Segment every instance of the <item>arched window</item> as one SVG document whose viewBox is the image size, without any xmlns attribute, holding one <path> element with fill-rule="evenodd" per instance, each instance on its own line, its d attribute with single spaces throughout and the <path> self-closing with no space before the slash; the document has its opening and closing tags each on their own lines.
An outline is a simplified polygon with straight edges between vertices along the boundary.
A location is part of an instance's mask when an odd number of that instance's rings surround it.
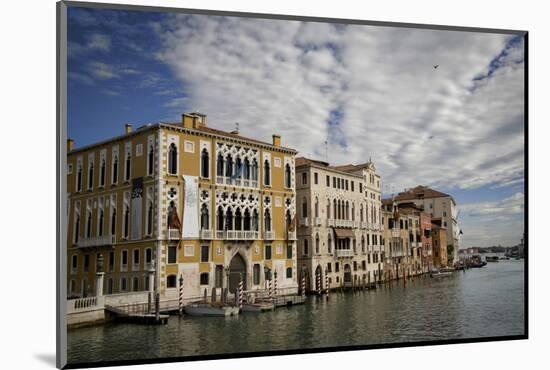
<svg viewBox="0 0 550 370">
<path fill-rule="evenodd" d="M 332 253 L 332 236 L 330 232 L 330 230 L 328 234 L 328 239 L 327 243 L 328 247 L 328 252 L 329 254 Z"/>
<path fill-rule="evenodd" d="M 319 216 L 319 201 L 317 197 L 315 199 L 315 203 L 314 207 L 315 217 L 318 218 Z"/>
<path fill-rule="evenodd" d="M 88 189 L 92 189 L 93 187 L 93 181 L 94 171 L 94 167 L 93 163 L 90 163 L 89 167 L 88 178 Z"/>
<path fill-rule="evenodd" d="M 77 171 L 77 191 L 81 191 L 82 189 L 82 169 L 81 165 L 79 165 Z"/>
<path fill-rule="evenodd" d="M 364 222 L 364 213 L 363 215 L 364 210 L 363 208 L 363 204 L 361 204 L 360 207 L 360 222 Z"/>
<path fill-rule="evenodd" d="M 237 157 L 235 163 L 235 174 L 238 179 L 242 178 L 242 161 L 240 157 Z"/>
<path fill-rule="evenodd" d="M 153 221 L 153 205 L 152 201 L 149 201 L 148 205 L 147 216 L 147 221 L 146 234 L 148 235 L 152 235 Z"/>
<path fill-rule="evenodd" d="M 302 203 L 302 216 L 303 218 L 307 218 L 308 216 L 308 208 L 307 199 L 308 198 L 304 197 Z"/>
<path fill-rule="evenodd" d="M 113 160 L 112 179 L 112 183 L 117 183 L 118 181 L 118 156 L 115 155 L 114 159 Z"/>
<path fill-rule="evenodd" d="M 125 174 L 125 181 L 127 181 L 130 179 L 131 161 L 131 152 L 128 152 L 126 157 Z"/>
<path fill-rule="evenodd" d="M 320 254 L 320 242 L 319 235 L 317 232 L 315 242 L 315 252 L 316 254 Z"/>
<path fill-rule="evenodd" d="M 104 212 L 102 208 L 99 212 L 98 227 L 98 236 L 103 236 L 104 215 Z"/>
<path fill-rule="evenodd" d="M 201 176 L 204 178 L 209 178 L 209 154 L 205 147 L 203 149 L 201 155 Z"/>
<path fill-rule="evenodd" d="M 351 213 L 351 220 L 354 221 L 355 221 L 355 206 L 356 205 L 352 204 Z"/>
<path fill-rule="evenodd" d="M 231 155 L 228 155 L 226 161 L 226 177 L 231 177 L 233 174 L 233 160 Z"/>
<path fill-rule="evenodd" d="M 354 237 L 353 242 L 353 252 L 356 253 L 356 240 Z"/>
<path fill-rule="evenodd" d="M 208 208 L 206 204 L 203 204 L 201 207 L 201 230 L 209 230 L 209 213 Z"/>
<path fill-rule="evenodd" d="M 331 202 L 329 198 L 327 201 L 327 210 L 326 208 L 327 219 L 330 219 L 331 215 Z"/>
<path fill-rule="evenodd" d="M 269 186 L 271 185 L 270 180 L 270 165 L 268 160 L 266 159 L 264 163 L 264 185 Z"/>
<path fill-rule="evenodd" d="M 337 214 L 338 208 L 338 204 L 336 199 L 334 199 L 333 202 L 333 207 L 334 217 L 332 218 L 337 219 L 338 219 L 338 212 Z"/>
<path fill-rule="evenodd" d="M 267 209 L 265 210 L 264 223 L 264 230 L 267 231 L 271 231 L 271 218 L 269 209 Z"/>
<path fill-rule="evenodd" d="M 287 163 L 285 166 L 285 184 L 286 188 L 291 188 L 291 169 L 289 164 Z"/>
<path fill-rule="evenodd" d="M 128 206 L 125 207 L 124 218 L 124 237 L 127 238 L 129 234 L 129 221 L 130 211 Z"/>
<path fill-rule="evenodd" d="M 254 231 L 258 231 L 259 220 L 259 216 L 257 210 L 253 210 L 252 223 L 252 230 Z"/>
<path fill-rule="evenodd" d="M 171 143 L 169 147 L 168 160 L 168 173 L 171 174 L 177 174 L 178 160 L 177 146 L 173 143 Z"/>
<path fill-rule="evenodd" d="M 308 255 L 308 239 L 304 239 L 303 246 L 303 253 L 304 255 Z"/>
<path fill-rule="evenodd" d="M 242 230 L 242 213 L 240 208 L 237 208 L 236 212 L 235 213 L 235 230 Z"/>
<path fill-rule="evenodd" d="M 292 268 L 290 267 L 289 266 L 286 270 L 286 278 L 292 278 Z"/>
<path fill-rule="evenodd" d="M 349 208 L 349 203 L 350 202 L 346 201 L 345 206 L 345 219 L 348 220 L 350 219 L 349 214 L 350 206 Z"/>
<path fill-rule="evenodd" d="M 220 205 L 217 210 L 217 230 L 224 230 L 224 212 L 222 207 Z"/>
<path fill-rule="evenodd" d="M 217 176 L 219 177 L 223 177 L 224 173 L 224 160 L 222 155 L 220 152 L 217 157 Z"/>
<path fill-rule="evenodd" d="M 233 230 L 233 213 L 231 208 L 228 208 L 227 213 L 226 211 L 225 225 L 225 229 L 228 230 Z"/>
<path fill-rule="evenodd" d="M 111 218 L 111 235 L 114 236 L 115 236 L 116 230 L 116 208 L 114 208 L 112 209 Z"/>
<path fill-rule="evenodd" d="M 153 174 L 154 160 L 154 150 L 153 145 L 151 145 L 149 146 L 148 157 L 148 175 L 152 175 Z"/>
<path fill-rule="evenodd" d="M 258 163 L 255 158 L 254 160 L 253 158 L 252 167 L 252 180 L 254 181 L 258 181 Z"/>
<path fill-rule="evenodd" d="M 87 216 L 86 234 L 86 238 L 90 238 L 91 237 L 92 221 L 92 213 L 88 211 Z"/>
<path fill-rule="evenodd" d="M 75 222 L 74 239 L 75 243 L 77 243 L 79 238 L 80 219 L 80 218 L 79 214 L 78 216 L 77 214 Z"/>
<path fill-rule="evenodd" d="M 361 249 L 364 254 L 365 252 L 365 239 L 363 235 L 361 238 Z"/>
<path fill-rule="evenodd" d="M 105 168 L 106 166 L 105 159 L 102 159 L 100 167 L 100 186 L 104 186 L 105 184 Z"/>
<path fill-rule="evenodd" d="M 242 175 L 244 179 L 249 180 L 250 178 L 250 163 L 248 158 L 245 158 L 244 163 L 243 171 Z"/>
<path fill-rule="evenodd" d="M 251 220 L 250 213 L 248 209 L 247 208 L 244 212 L 243 225 L 243 230 L 248 231 L 252 230 L 251 229 Z"/>
</svg>

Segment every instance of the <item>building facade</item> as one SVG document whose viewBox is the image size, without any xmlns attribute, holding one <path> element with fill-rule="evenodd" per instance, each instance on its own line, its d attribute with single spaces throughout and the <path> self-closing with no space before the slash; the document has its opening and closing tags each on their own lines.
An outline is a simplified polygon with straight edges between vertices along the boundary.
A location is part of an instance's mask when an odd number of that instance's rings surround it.
<svg viewBox="0 0 550 370">
<path fill-rule="evenodd" d="M 310 291 L 325 290 L 327 281 L 331 288 L 358 286 L 379 281 L 383 274 L 380 226 L 380 208 L 375 206 L 380 198 L 370 199 L 372 192 L 378 196 L 380 183 L 372 163 L 361 166 L 349 166 L 331 167 L 328 163 L 304 158 L 296 158 L 296 190 L 298 214 L 298 266 L 301 275 L 306 278 L 306 289 Z M 373 184 L 367 185 L 372 180 Z"/>
<path fill-rule="evenodd" d="M 295 150 L 281 146 L 281 137 L 274 135 L 271 144 L 244 137 L 237 132 L 227 132 L 207 127 L 205 114 L 183 114 L 182 122 L 147 125 L 132 131 L 128 125 L 123 136 L 75 150 L 69 141 L 68 166 L 68 282 L 70 295 L 85 296 L 94 293 L 95 262 L 100 254 L 105 258 L 105 294 L 156 289 L 164 300 L 178 297 L 179 280 L 183 278 L 184 297 L 197 297 L 216 288 L 228 288 L 232 294 L 242 278 L 246 290 L 265 289 L 266 279 L 278 278 L 278 287 L 293 292 L 297 291 L 295 232 L 288 229 L 295 213 L 294 164 Z"/>
<path fill-rule="evenodd" d="M 446 237 L 447 235 L 447 230 L 441 226 L 441 220 L 432 220 L 432 229 L 433 251 L 433 261 L 434 267 L 439 268 L 444 268 L 448 266 L 447 241 Z"/>
<path fill-rule="evenodd" d="M 458 261 L 459 242 L 461 231 L 459 227 L 456 203 L 454 199 L 451 195 L 440 192 L 425 186 L 418 186 L 400 193 L 393 198 L 398 203 L 405 203 L 412 202 L 429 214 L 433 218 L 441 218 L 442 222 L 442 227 L 446 228 L 446 234 L 449 256 L 449 264 L 451 265 Z"/>
</svg>

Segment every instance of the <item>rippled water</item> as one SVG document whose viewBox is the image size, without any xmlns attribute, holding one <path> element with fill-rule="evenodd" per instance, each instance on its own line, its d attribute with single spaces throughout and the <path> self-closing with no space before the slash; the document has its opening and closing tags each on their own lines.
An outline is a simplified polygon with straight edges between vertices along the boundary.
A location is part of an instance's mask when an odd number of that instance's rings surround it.
<svg viewBox="0 0 550 370">
<path fill-rule="evenodd" d="M 329 301 L 311 296 L 306 304 L 259 314 L 249 313 L 229 318 L 170 317 L 168 324 L 163 326 L 146 326 L 130 324 L 114 324 L 71 330 L 68 334 L 68 363 L 139 359 L 276 350 L 280 350 L 449 339 L 486 337 L 524 334 L 524 260 L 492 262 L 483 268 L 454 273 L 452 277 L 437 279 L 427 277 L 408 282 L 404 288 L 402 281 L 394 283 L 392 289 L 384 285 L 375 291 L 348 293 L 331 293 Z"/>
</svg>

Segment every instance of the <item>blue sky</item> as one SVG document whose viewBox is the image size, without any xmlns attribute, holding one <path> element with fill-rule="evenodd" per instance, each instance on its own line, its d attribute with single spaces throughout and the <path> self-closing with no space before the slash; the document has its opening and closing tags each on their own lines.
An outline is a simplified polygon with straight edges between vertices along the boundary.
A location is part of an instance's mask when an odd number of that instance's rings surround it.
<svg viewBox="0 0 550 370">
<path fill-rule="evenodd" d="M 387 193 L 422 184 L 452 194 L 462 210 L 460 220 L 464 233 L 462 246 L 512 245 L 518 242 L 523 232 L 523 134 L 523 39 L 509 35 L 338 25 L 292 21 L 258 20 L 230 17 L 172 15 L 150 12 L 131 12 L 69 8 L 68 47 L 68 130 L 77 147 L 121 134 L 125 123 L 139 125 L 162 121 L 178 121 L 182 112 L 196 110 L 207 114 L 209 125 L 230 131 L 238 121 L 243 134 L 267 141 L 275 131 L 282 136 L 283 144 L 298 149 L 301 155 L 325 160 L 325 140 L 328 144 L 329 161 L 335 164 L 362 163 L 372 156 Z"/>
</svg>

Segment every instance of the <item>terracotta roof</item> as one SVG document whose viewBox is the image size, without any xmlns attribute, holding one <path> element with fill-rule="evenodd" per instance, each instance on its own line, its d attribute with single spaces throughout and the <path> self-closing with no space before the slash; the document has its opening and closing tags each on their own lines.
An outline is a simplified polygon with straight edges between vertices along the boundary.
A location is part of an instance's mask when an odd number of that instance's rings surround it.
<svg viewBox="0 0 550 370">
<path fill-rule="evenodd" d="M 295 165 L 296 167 L 304 165 L 310 165 L 312 164 L 321 166 L 328 167 L 328 163 L 322 161 L 309 159 L 304 157 L 297 157 L 295 160 Z"/>
<path fill-rule="evenodd" d="M 365 168 L 368 167 L 371 162 L 366 162 L 366 163 L 354 165 L 355 164 L 350 164 L 335 166 L 330 167 L 332 168 L 340 171 L 347 172 L 348 172 L 360 170 Z"/>
<path fill-rule="evenodd" d="M 394 198 L 396 201 L 400 201 L 420 199 L 447 197 L 450 197 L 450 195 L 445 193 L 440 192 L 432 189 L 426 186 L 419 186 L 400 193 Z"/>
</svg>

